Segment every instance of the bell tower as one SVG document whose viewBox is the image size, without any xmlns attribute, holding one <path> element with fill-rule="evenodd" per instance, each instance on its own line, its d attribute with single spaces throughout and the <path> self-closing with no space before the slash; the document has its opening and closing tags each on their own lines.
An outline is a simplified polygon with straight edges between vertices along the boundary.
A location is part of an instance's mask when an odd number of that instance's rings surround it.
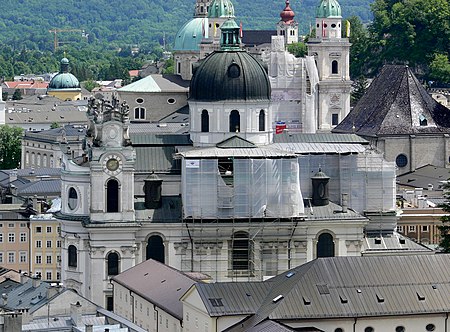
<svg viewBox="0 0 450 332">
<path fill-rule="evenodd" d="M 129 106 L 124 102 L 120 104 L 116 98 L 110 102 L 102 100 L 90 99 L 89 104 L 88 116 L 89 124 L 86 141 L 89 148 L 89 156 L 91 176 L 91 198 L 90 211 L 91 222 L 134 222 L 134 176 L 135 152 L 131 145 L 128 133 L 129 121 Z"/>
<path fill-rule="evenodd" d="M 284 36 L 285 45 L 298 42 L 298 22 L 294 20 L 295 15 L 294 11 L 290 7 L 290 0 L 285 0 L 285 8 L 281 11 L 280 16 L 280 20 L 277 24 L 277 36 Z"/>
<path fill-rule="evenodd" d="M 337 0 L 321 0 L 316 12 L 316 34 L 315 38 L 310 38 L 307 44 L 308 48 L 308 54 L 314 57 L 316 62 L 319 75 L 319 98 L 317 120 L 318 118 L 317 131 L 329 131 L 337 125 L 350 112 L 350 90 L 352 82 L 350 78 L 349 66 L 350 50 L 351 45 L 348 39 L 341 36 L 342 23 L 341 8 Z"/>
</svg>

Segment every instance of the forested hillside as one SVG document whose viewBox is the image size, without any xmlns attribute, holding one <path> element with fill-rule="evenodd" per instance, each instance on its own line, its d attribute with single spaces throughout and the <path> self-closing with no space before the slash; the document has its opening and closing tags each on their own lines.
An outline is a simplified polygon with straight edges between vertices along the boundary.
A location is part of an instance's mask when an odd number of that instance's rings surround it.
<svg viewBox="0 0 450 332">
<path fill-rule="evenodd" d="M 0 15 L 0 42 L 19 48 L 25 44 L 26 49 L 52 50 L 54 34 L 50 33 L 50 29 L 73 29 L 84 30 L 87 36 L 83 37 L 81 31 L 65 32 L 58 33 L 59 42 L 82 43 L 106 42 L 112 46 L 137 45 L 142 49 L 150 51 L 156 44 L 162 44 L 165 35 L 169 48 L 177 31 L 186 21 L 192 17 L 195 0 L 68 0 L 64 1 L 44 0 L 2 0 Z M 284 6 L 284 0 L 234 0 L 237 21 L 242 21 L 245 29 L 273 29 Z M 310 23 L 314 23 L 314 15 L 318 0 L 293 0 L 290 5 L 296 13 L 303 33 L 308 32 Z M 363 21 L 368 21 L 371 16 L 369 5 L 370 0 L 342 0 L 343 16 L 358 15 Z"/>
</svg>

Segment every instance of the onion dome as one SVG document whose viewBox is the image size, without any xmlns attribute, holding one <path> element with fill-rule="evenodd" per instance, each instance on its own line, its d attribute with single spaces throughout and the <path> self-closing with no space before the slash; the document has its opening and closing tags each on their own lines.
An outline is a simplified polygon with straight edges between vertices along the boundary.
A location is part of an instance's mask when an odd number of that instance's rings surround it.
<svg viewBox="0 0 450 332">
<path fill-rule="evenodd" d="M 176 36 L 175 40 L 174 51 L 196 51 L 201 50 L 199 46 L 203 37 L 203 33 L 204 29 L 207 29 L 208 23 L 207 18 L 201 17 L 196 17 L 186 23 L 181 27 Z"/>
<path fill-rule="evenodd" d="M 49 90 L 54 89 L 80 89 L 80 84 L 77 78 L 73 74 L 69 73 L 69 61 L 67 58 L 63 58 L 60 63 L 61 64 L 59 73 L 53 77 L 49 84 L 48 88 Z"/>
<path fill-rule="evenodd" d="M 340 5 L 337 0 L 322 0 L 318 7 L 317 6 L 316 14 L 316 18 L 341 17 L 341 9 Z"/>
<path fill-rule="evenodd" d="M 286 0 L 285 5 L 286 3 L 286 5 L 283 11 L 281 11 L 280 16 L 282 21 L 288 24 L 292 22 L 295 16 L 295 14 L 293 10 L 291 9 L 289 4 L 290 4 L 289 0 Z"/>
<path fill-rule="evenodd" d="M 234 17 L 234 7 L 231 1 L 229 0 L 213 0 L 208 9 L 208 17 L 211 18 L 217 18 Z"/>
</svg>

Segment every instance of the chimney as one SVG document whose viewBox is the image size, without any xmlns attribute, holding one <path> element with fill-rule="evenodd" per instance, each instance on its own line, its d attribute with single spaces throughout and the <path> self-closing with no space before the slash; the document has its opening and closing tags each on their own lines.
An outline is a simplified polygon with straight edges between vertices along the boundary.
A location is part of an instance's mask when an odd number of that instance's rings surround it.
<svg viewBox="0 0 450 332">
<path fill-rule="evenodd" d="M 319 167 L 319 171 L 312 177 L 312 186 L 313 190 L 312 199 L 312 204 L 315 206 L 325 206 L 329 204 L 329 195 L 328 184 L 330 179 Z"/>
<path fill-rule="evenodd" d="M 144 181 L 144 186 L 143 188 L 145 196 L 145 202 L 144 204 L 146 209 L 156 209 L 162 207 L 162 199 L 161 195 L 162 187 L 162 181 L 153 171 L 151 175 L 146 179 Z"/>
<path fill-rule="evenodd" d="M 2 306 L 6 306 L 7 304 L 8 295 L 7 293 L 3 293 L 2 296 Z"/>
<path fill-rule="evenodd" d="M 342 212 L 345 213 L 348 211 L 348 195 L 347 193 L 343 193 L 341 197 L 342 197 L 341 206 L 342 204 Z"/>
<path fill-rule="evenodd" d="M 16 169 L 10 171 L 9 176 L 9 181 L 12 182 L 16 180 L 17 180 L 17 168 L 14 168 Z"/>
<path fill-rule="evenodd" d="M 82 325 L 82 310 L 81 312 L 82 307 L 80 303 L 78 302 L 74 304 L 71 303 L 70 306 L 70 312 L 72 323 L 76 326 L 81 327 Z"/>
<path fill-rule="evenodd" d="M 54 296 L 59 293 L 60 289 L 58 283 L 51 283 L 51 288 L 50 286 L 47 290 L 46 296 L 47 294 L 47 299 L 49 299 L 53 297 Z"/>
<path fill-rule="evenodd" d="M 35 288 L 39 287 L 39 286 L 41 283 L 41 275 L 40 273 L 36 273 L 36 276 L 32 278 L 32 286 Z"/>
<path fill-rule="evenodd" d="M 93 325 L 89 324 L 87 326 L 86 324 L 85 331 L 86 332 L 93 332 Z"/>
</svg>

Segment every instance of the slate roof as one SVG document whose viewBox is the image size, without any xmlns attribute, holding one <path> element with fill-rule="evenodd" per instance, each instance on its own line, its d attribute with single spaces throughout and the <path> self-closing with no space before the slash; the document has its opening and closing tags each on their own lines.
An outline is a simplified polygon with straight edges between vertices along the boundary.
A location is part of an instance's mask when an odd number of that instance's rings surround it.
<svg viewBox="0 0 450 332">
<path fill-rule="evenodd" d="M 341 123 L 332 130 L 333 133 L 354 133 L 359 135 L 372 137 L 384 135 L 396 135 L 442 133 L 450 133 L 450 110 L 438 103 L 429 95 L 407 65 L 385 65 L 369 87 L 367 91 L 354 108 Z M 420 119 L 426 119 L 426 125 L 420 125 Z"/>
<path fill-rule="evenodd" d="M 447 181 L 450 177 L 450 169 L 431 165 L 425 165 L 413 171 L 402 174 L 397 176 L 397 184 L 403 186 L 414 188 L 420 188 L 427 189 L 429 184 L 433 185 L 433 190 L 442 190 L 443 181 Z M 426 191 L 423 193 L 426 194 Z"/>
<path fill-rule="evenodd" d="M 133 267 L 114 277 L 112 280 L 131 290 L 150 302 L 156 305 L 180 320 L 183 318 L 183 305 L 179 300 L 184 293 L 197 281 L 186 275 L 184 273 L 152 259 L 150 259 Z"/>
<path fill-rule="evenodd" d="M 275 320 L 279 322 L 306 319 L 338 318 L 441 313 L 447 313 L 450 308 L 448 297 L 450 293 L 450 255 L 441 254 L 439 255 L 346 257 L 319 258 L 263 282 L 252 282 L 199 284 L 195 286 L 210 316 L 245 315 L 252 315 L 234 326 L 228 331 L 246 331 L 267 319 Z M 220 298 L 223 305 L 219 306 L 208 299 Z"/>
</svg>

